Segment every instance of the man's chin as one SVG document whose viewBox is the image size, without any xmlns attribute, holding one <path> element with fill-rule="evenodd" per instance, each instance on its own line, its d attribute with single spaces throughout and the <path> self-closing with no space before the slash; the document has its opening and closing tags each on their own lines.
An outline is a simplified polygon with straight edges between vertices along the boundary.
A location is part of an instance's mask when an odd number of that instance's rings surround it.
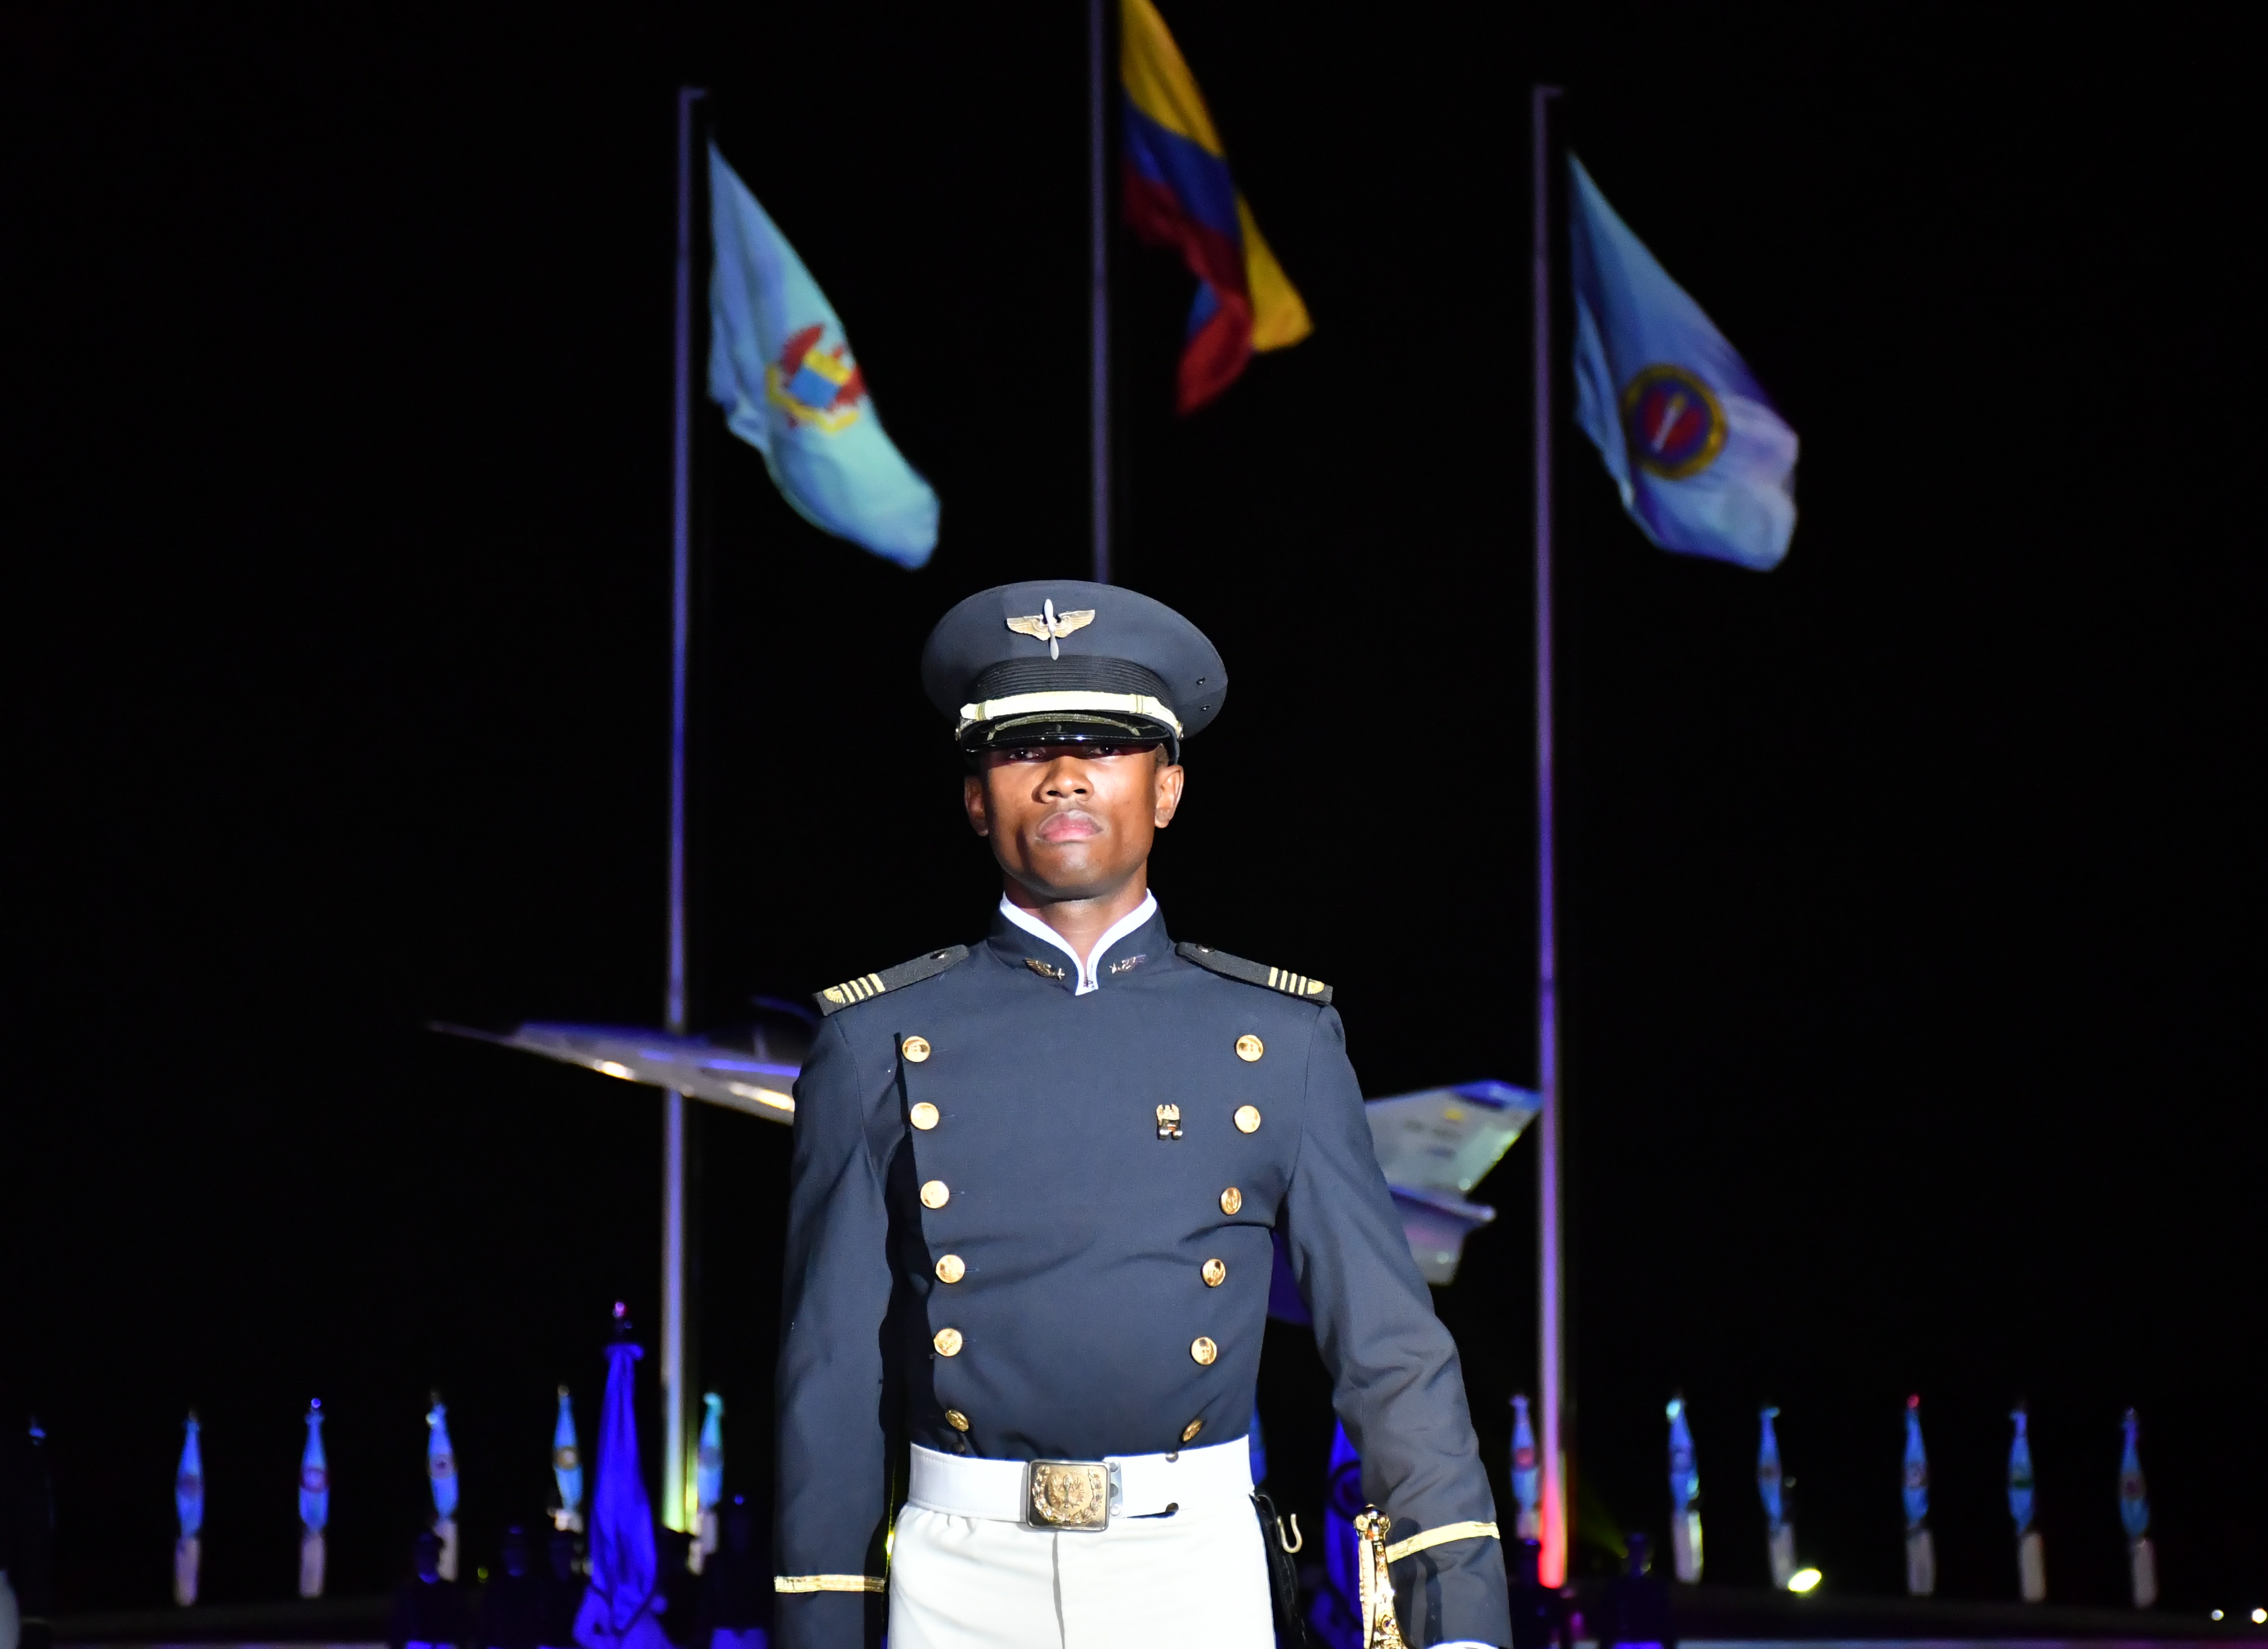
<svg viewBox="0 0 2268 1649">
<path fill-rule="evenodd" d="M 1035 843 L 1025 867 L 1007 870 L 1013 879 L 1035 894 L 1051 902 L 1088 899 L 1104 896 L 1123 887 L 1131 872 L 1101 864 L 1086 850 L 1088 841 L 1063 843 Z"/>
</svg>

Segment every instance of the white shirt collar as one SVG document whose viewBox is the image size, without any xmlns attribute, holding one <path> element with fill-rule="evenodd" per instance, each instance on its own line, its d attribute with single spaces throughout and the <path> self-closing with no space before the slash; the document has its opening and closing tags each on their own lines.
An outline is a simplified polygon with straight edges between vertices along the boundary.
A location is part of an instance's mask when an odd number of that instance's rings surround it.
<svg viewBox="0 0 2268 1649">
<path fill-rule="evenodd" d="M 1146 893 L 1143 902 L 1104 932 L 1096 942 L 1087 960 L 1082 961 L 1062 935 L 1037 918 L 1012 903 L 1004 893 L 999 903 L 1000 913 L 1015 926 L 1055 946 L 1071 958 L 1078 982 L 1075 995 L 1087 994 L 1100 987 L 1094 969 L 1115 944 L 1138 929 L 1157 914 L 1158 904 L 1153 893 Z"/>
</svg>

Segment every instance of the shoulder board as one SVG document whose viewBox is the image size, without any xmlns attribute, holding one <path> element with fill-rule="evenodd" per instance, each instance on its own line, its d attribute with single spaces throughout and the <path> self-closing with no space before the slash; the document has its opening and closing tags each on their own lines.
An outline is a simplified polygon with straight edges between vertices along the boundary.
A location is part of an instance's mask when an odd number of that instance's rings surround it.
<svg viewBox="0 0 2268 1649">
<path fill-rule="evenodd" d="M 967 946 L 957 944 L 879 972 L 867 974 L 814 993 L 813 998 L 823 1015 L 829 1015 L 848 1006 L 944 973 L 965 960 L 970 953 Z"/>
<path fill-rule="evenodd" d="M 1328 1005 L 1332 1001 L 1333 989 L 1319 980 L 1246 960 L 1207 947 L 1183 941 L 1175 946 L 1176 953 L 1188 961 L 1216 974 L 1256 986 L 1271 989 L 1307 1001 Z"/>
</svg>

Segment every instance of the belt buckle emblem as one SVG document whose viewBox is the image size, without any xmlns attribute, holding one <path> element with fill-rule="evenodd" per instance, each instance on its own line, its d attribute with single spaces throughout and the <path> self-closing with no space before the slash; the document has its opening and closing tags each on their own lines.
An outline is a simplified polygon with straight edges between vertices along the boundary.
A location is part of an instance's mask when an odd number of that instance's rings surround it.
<svg viewBox="0 0 2268 1649">
<path fill-rule="evenodd" d="M 1122 1496 L 1119 1469 L 1112 1462 L 1045 1460 L 1027 1463 L 1025 1523 L 1031 1528 L 1064 1531 L 1100 1532 L 1105 1528 Z"/>
</svg>

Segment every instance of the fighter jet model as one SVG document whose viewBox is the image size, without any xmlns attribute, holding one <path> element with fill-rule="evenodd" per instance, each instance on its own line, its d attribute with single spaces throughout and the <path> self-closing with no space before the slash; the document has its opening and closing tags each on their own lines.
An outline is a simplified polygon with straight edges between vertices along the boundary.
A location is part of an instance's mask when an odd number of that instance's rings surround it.
<svg viewBox="0 0 2268 1649">
<path fill-rule="evenodd" d="M 1497 1218 L 1493 1208 L 1471 1203 L 1465 1196 L 1489 1173 L 1542 1108 L 1535 1093 L 1490 1079 L 1370 1101 L 1366 1107 L 1375 1152 L 1400 1212 L 1414 1260 L 1428 1283 L 1443 1286 L 1454 1280 L 1467 1235 Z"/>
<path fill-rule="evenodd" d="M 433 1030 L 522 1049 L 620 1079 L 680 1092 L 706 1102 L 779 1123 L 792 1123 L 794 1108 L 792 1091 L 800 1060 L 782 1060 L 760 1044 L 755 1050 L 719 1046 L 704 1039 L 633 1028 L 531 1022 L 503 1034 L 437 1021 Z"/>
</svg>

